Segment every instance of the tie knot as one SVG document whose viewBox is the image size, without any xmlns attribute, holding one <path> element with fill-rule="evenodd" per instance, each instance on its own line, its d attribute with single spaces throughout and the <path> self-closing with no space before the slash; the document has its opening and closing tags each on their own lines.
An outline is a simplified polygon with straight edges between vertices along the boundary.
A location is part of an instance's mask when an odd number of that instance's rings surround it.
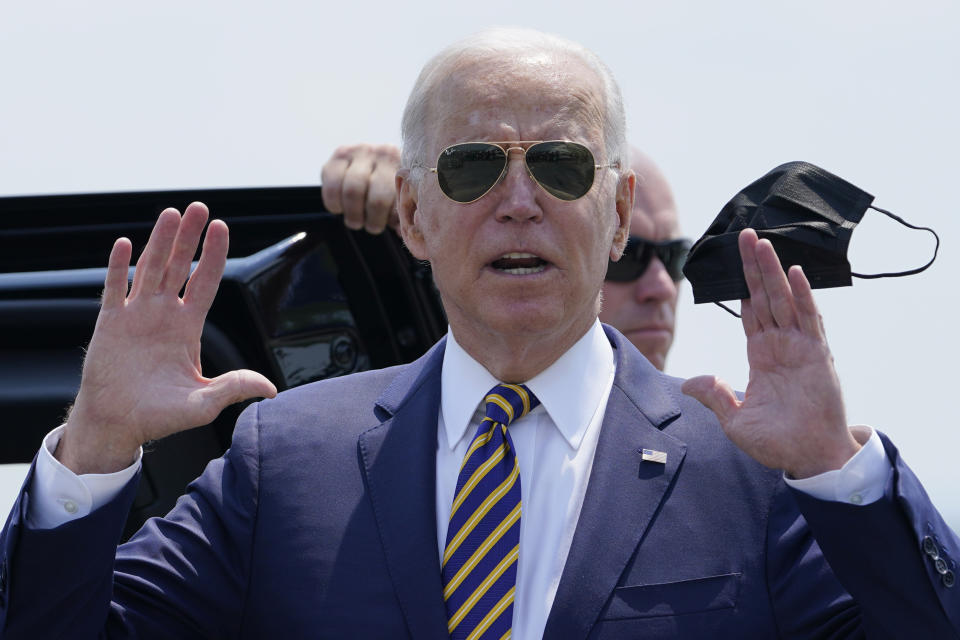
<svg viewBox="0 0 960 640">
<path fill-rule="evenodd" d="M 485 412 L 486 417 L 505 426 L 525 415 L 541 403 L 525 385 L 500 384 L 489 391 L 485 398 L 486 407 Z"/>
</svg>

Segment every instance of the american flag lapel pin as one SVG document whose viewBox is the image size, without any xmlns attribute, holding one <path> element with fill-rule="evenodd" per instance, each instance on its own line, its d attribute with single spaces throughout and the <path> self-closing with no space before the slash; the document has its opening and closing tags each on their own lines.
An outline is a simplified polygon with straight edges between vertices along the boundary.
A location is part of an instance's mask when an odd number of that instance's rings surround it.
<svg viewBox="0 0 960 640">
<path fill-rule="evenodd" d="M 643 448 L 640 451 L 642 460 L 648 462 L 653 462 L 661 464 L 666 464 L 667 458 L 667 454 L 666 452 Z"/>
</svg>

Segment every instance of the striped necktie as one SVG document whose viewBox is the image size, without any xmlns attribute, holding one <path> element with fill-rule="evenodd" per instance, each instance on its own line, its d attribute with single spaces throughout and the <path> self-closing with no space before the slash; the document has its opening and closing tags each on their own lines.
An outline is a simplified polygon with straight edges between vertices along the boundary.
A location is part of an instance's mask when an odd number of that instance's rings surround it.
<svg viewBox="0 0 960 640">
<path fill-rule="evenodd" d="M 507 428 L 511 422 L 527 414 L 540 403 L 524 385 L 499 384 L 485 396 L 486 413 L 465 455 L 458 478 L 447 532 L 442 571 L 450 637 L 455 640 L 507 639 L 511 634 L 520 531 L 521 491 L 518 460 Z"/>
</svg>

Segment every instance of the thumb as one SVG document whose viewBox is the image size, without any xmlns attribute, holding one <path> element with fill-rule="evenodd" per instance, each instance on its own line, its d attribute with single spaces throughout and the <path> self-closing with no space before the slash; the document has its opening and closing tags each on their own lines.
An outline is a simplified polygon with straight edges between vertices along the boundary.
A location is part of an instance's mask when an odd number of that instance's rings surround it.
<svg viewBox="0 0 960 640">
<path fill-rule="evenodd" d="M 722 425 L 727 425 L 741 404 L 730 385 L 715 376 L 697 376 L 685 381 L 681 388 L 683 393 L 692 397 L 714 412 Z"/>
<path fill-rule="evenodd" d="M 209 402 L 217 407 L 218 412 L 229 405 L 252 398 L 262 397 L 271 398 L 277 396 L 277 390 L 274 384 L 261 374 L 251 370 L 244 369 L 227 372 L 210 380 L 204 392 Z"/>
</svg>

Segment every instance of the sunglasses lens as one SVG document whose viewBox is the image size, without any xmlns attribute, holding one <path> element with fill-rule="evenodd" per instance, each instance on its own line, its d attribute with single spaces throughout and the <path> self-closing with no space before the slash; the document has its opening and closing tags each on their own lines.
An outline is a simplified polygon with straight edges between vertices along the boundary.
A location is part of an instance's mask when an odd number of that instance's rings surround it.
<svg viewBox="0 0 960 640">
<path fill-rule="evenodd" d="M 506 165 L 506 155 L 503 149 L 493 144 L 479 143 L 465 143 L 451 146 L 442 151 L 437 162 L 437 172 L 440 189 L 451 199 L 461 203 L 468 203 L 478 199 L 496 184 Z"/>
<path fill-rule="evenodd" d="M 608 268 L 605 278 L 606 281 L 617 282 L 629 282 L 638 278 L 642 271 L 638 273 L 633 260 L 622 256 L 617 262 L 609 261 Z"/>
<path fill-rule="evenodd" d="M 616 282 L 629 282 L 637 279 L 643 274 L 649 264 L 652 253 L 649 242 L 631 235 L 622 256 L 617 262 L 609 261 L 605 280 Z"/>
<path fill-rule="evenodd" d="M 673 281 L 678 282 L 683 279 L 682 269 L 691 245 L 689 240 L 681 239 L 660 243 L 654 243 L 635 236 L 631 236 L 624 253 L 620 260 L 616 262 L 609 262 L 606 280 L 616 282 L 628 282 L 633 281 L 641 277 L 649 266 L 651 260 L 654 255 L 662 262 L 667 272 Z"/>
<path fill-rule="evenodd" d="M 671 278 L 676 282 L 683 280 L 684 276 L 682 270 L 691 246 L 689 240 L 683 239 L 679 239 L 671 242 L 662 246 L 660 256 Z"/>
<path fill-rule="evenodd" d="M 559 141 L 552 141 L 533 145 L 526 151 L 526 163 L 532 175 L 542 187 L 552 195 L 562 200 L 569 201 L 575 200 L 588 193 L 594 181 L 595 161 L 589 149 L 578 143 Z"/>
</svg>

